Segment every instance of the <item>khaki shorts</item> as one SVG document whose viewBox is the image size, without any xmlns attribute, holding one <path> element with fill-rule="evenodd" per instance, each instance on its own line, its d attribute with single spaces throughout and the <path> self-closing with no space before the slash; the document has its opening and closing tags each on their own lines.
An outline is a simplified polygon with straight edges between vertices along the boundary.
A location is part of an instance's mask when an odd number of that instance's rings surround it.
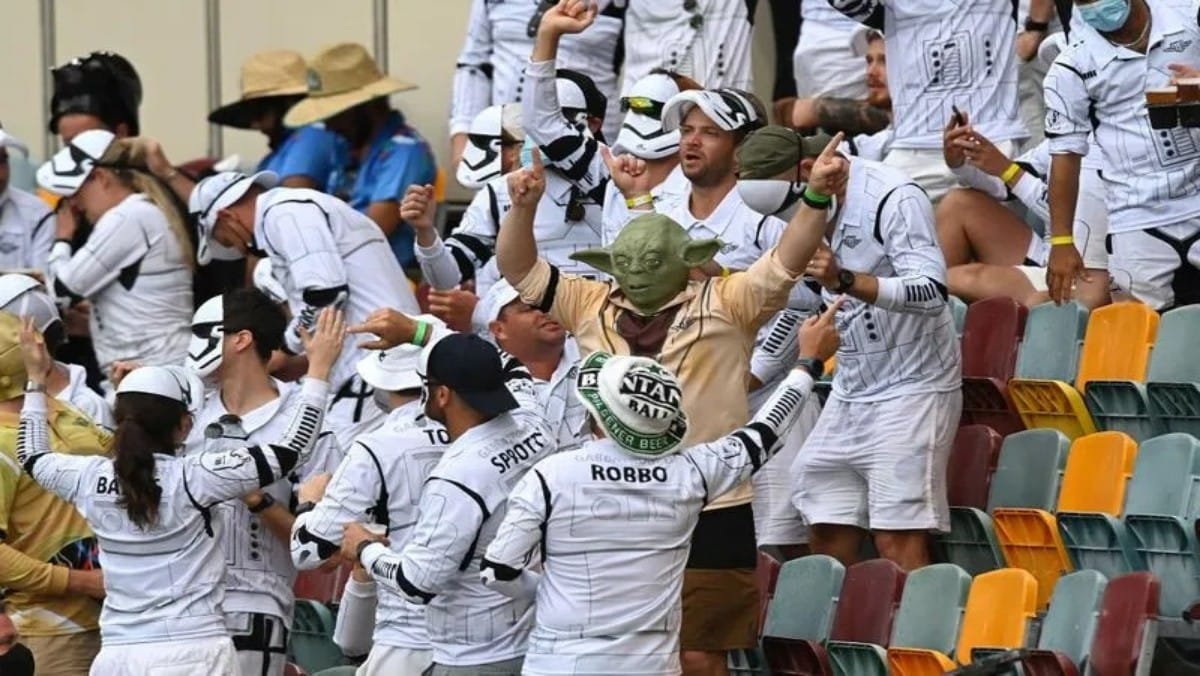
<svg viewBox="0 0 1200 676">
<path fill-rule="evenodd" d="M 99 630 L 78 633 L 50 636 L 22 636 L 21 641 L 34 654 L 37 676 L 87 676 L 100 649 L 100 639 Z"/>
<path fill-rule="evenodd" d="M 759 608 L 759 598 L 754 576 L 757 559 L 753 512 L 749 504 L 703 512 L 693 534 L 692 547 L 684 574 L 682 593 L 682 625 L 680 635 L 681 650 L 718 652 L 755 647 L 757 643 Z"/>
</svg>

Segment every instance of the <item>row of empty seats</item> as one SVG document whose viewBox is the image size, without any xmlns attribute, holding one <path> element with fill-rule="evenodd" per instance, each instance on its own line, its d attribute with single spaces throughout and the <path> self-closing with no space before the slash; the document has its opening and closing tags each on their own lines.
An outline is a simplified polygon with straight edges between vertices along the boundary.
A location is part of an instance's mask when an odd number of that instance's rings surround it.
<svg viewBox="0 0 1200 676">
<path fill-rule="evenodd" d="M 1020 664 L 1025 676 L 1078 675 L 1127 676 L 1148 665 L 1158 615 L 1159 585 L 1153 573 L 1131 573 L 1109 580 L 1097 571 L 1079 571 L 1058 580 L 1048 612 L 1037 622 L 1038 583 L 1028 571 L 1009 567 L 973 577 L 954 564 L 934 564 L 907 575 L 890 561 L 875 559 L 844 568 L 834 558 L 816 555 L 790 561 L 781 567 L 766 617 L 762 647 L 773 676 L 921 676 L 943 673 L 984 660 Z"/>
</svg>

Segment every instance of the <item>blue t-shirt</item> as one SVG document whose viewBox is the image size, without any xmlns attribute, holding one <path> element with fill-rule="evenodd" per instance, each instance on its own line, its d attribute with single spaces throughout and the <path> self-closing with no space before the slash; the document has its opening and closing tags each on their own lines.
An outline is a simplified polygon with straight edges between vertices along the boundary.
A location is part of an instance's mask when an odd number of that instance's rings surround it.
<svg viewBox="0 0 1200 676">
<path fill-rule="evenodd" d="M 290 131 L 280 144 L 263 158 L 258 165 L 257 171 L 271 171 L 277 174 L 281 180 L 293 176 L 302 176 L 313 180 L 317 189 L 321 189 L 328 185 L 338 168 L 337 136 L 322 126 L 310 125 Z"/>
<path fill-rule="evenodd" d="M 365 213 L 370 203 L 387 201 L 400 202 L 408 187 L 415 184 L 433 184 L 436 179 L 436 162 L 428 144 L 416 130 L 407 125 L 401 113 L 393 110 L 387 124 L 372 141 L 366 156 L 358 170 L 348 202 L 355 209 Z M 415 263 L 414 246 L 415 235 L 410 225 L 401 223 L 388 239 L 392 249 L 402 266 L 409 267 Z"/>
</svg>

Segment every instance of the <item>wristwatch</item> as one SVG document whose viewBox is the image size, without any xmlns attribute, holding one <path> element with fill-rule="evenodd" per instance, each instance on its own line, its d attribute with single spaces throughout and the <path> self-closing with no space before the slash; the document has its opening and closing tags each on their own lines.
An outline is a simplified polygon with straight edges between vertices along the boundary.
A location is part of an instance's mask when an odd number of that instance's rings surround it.
<svg viewBox="0 0 1200 676">
<path fill-rule="evenodd" d="M 1025 31 L 1034 32 L 1046 32 L 1049 28 L 1049 23 L 1044 21 L 1036 21 L 1031 18 L 1026 18 L 1023 27 Z"/>
<path fill-rule="evenodd" d="M 259 501 L 256 505 L 248 507 L 249 512 L 256 514 L 260 513 L 271 507 L 272 505 L 276 504 L 276 500 L 270 494 L 263 492 Z"/>
<path fill-rule="evenodd" d="M 797 367 L 806 371 L 811 377 L 814 382 L 820 380 L 824 373 L 824 364 L 821 360 L 814 358 L 800 358 L 797 363 Z"/>
<path fill-rule="evenodd" d="M 295 516 L 299 516 L 305 513 L 312 511 L 315 507 L 317 503 L 310 501 L 306 501 L 299 504 L 296 508 L 294 514 Z"/>
<path fill-rule="evenodd" d="M 46 387 L 45 383 L 36 383 L 31 380 L 27 380 L 24 387 L 24 392 L 29 393 L 35 392 L 46 393 Z"/>
<path fill-rule="evenodd" d="M 839 271 L 837 278 L 837 284 L 833 290 L 834 292 L 839 294 L 847 292 L 854 284 L 856 277 L 855 273 L 845 269 Z"/>
</svg>

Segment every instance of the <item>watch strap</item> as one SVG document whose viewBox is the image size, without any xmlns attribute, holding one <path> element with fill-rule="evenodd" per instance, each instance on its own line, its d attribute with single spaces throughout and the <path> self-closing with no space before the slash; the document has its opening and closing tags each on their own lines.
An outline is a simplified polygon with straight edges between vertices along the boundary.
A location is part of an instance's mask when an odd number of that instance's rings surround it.
<svg viewBox="0 0 1200 676">
<path fill-rule="evenodd" d="M 316 504 L 311 501 L 307 501 L 299 504 L 296 508 L 295 512 L 295 516 L 299 516 L 303 514 L 311 511 L 315 508 Z"/>
<path fill-rule="evenodd" d="M 845 293 L 852 287 L 855 281 L 855 273 L 844 269 L 838 272 L 838 283 L 834 290 L 835 293 Z"/>
<path fill-rule="evenodd" d="M 821 360 L 814 358 L 803 358 L 798 360 L 797 367 L 803 369 L 811 376 L 814 381 L 820 380 L 824 374 L 824 364 Z"/>
<path fill-rule="evenodd" d="M 253 506 L 249 507 L 248 508 L 250 512 L 256 514 L 264 511 L 278 502 L 268 493 L 261 493 L 261 498 L 259 502 Z"/>
</svg>

